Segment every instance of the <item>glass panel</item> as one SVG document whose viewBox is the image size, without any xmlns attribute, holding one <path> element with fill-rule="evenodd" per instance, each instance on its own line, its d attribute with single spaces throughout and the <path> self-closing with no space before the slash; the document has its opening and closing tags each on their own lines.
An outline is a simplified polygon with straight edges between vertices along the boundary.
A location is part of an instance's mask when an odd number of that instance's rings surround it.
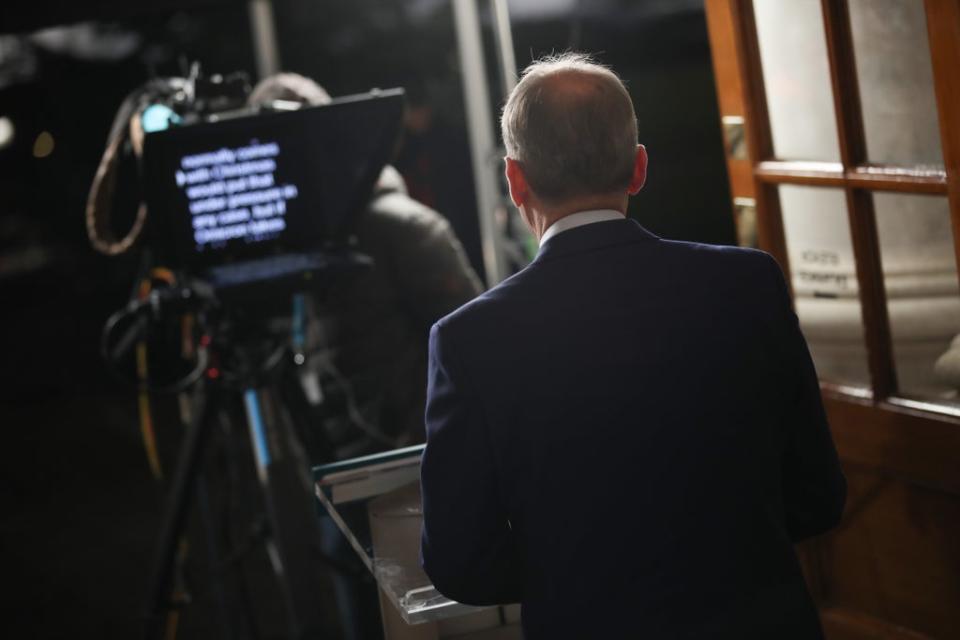
<svg viewBox="0 0 960 640">
<path fill-rule="evenodd" d="M 842 190 L 782 184 L 779 189 L 788 254 L 791 268 L 796 309 L 820 378 L 834 383 L 857 386 L 869 386 L 869 374 L 852 244 L 847 215 L 845 196 Z"/>
<path fill-rule="evenodd" d="M 849 6 L 866 139 L 868 158 L 872 163 L 943 165 L 924 3 L 917 0 L 851 0 Z"/>
<path fill-rule="evenodd" d="M 930 46 L 927 41 L 927 19 L 923 3 L 916 0 L 850 0 L 850 23 L 853 30 L 853 42 L 867 144 L 867 157 L 872 162 L 892 164 L 912 164 L 943 165 L 943 154 L 940 149 L 940 129 L 937 123 L 937 101 L 933 91 L 933 70 L 930 64 Z"/>
<path fill-rule="evenodd" d="M 960 384 L 960 342 L 952 349 L 951 342 L 960 332 L 960 295 L 948 203 L 946 197 L 887 193 L 874 193 L 874 198 L 897 374 L 901 394 L 921 397 L 928 400 L 956 401 Z"/>
<path fill-rule="evenodd" d="M 820 0 L 755 0 L 754 7 L 762 66 L 775 155 L 779 158 L 811 160 L 839 161 L 839 151 L 825 36 Z"/>
<path fill-rule="evenodd" d="M 500 628 L 503 623 L 497 610 L 461 604 L 447 598 L 435 589 L 419 564 L 419 545 L 422 516 L 419 486 L 420 461 L 424 445 L 420 445 L 318 466 L 313 469 L 317 497 L 329 518 L 320 520 L 325 535 L 336 536 L 335 528 L 340 531 L 374 577 L 388 600 L 393 604 L 404 621 L 410 625 L 433 621 L 445 621 L 449 628 L 457 628 L 451 619 L 469 617 L 469 626 L 475 629 Z"/>
</svg>

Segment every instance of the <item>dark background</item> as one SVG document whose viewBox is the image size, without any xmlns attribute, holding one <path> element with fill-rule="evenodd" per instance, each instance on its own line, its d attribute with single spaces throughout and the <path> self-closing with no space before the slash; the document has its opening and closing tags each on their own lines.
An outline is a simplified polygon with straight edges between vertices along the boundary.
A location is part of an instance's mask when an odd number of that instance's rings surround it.
<svg viewBox="0 0 960 640">
<path fill-rule="evenodd" d="M 6 440 L 0 448 L 3 509 L 0 518 L 0 549 L 8 594 L 0 624 L 2 637 L 137 637 L 164 488 L 152 482 L 139 438 L 135 392 L 109 377 L 98 356 L 99 332 L 106 317 L 128 299 L 136 272 L 137 252 L 110 259 L 89 248 L 83 222 L 84 202 L 116 108 L 128 92 L 155 75 L 181 75 L 184 61 L 200 60 L 206 72 L 255 71 L 246 4 L 237 1 L 153 2 L 148 10 L 120 1 L 5 3 L 0 12 L 0 114 L 15 125 L 12 144 L 0 150 L 0 424 Z M 702 2 L 610 0 L 562 3 L 512 2 L 515 51 L 520 68 L 537 55 L 570 48 L 593 52 L 625 78 L 638 112 L 641 139 L 652 158 L 648 183 L 629 213 L 662 237 L 732 244 L 734 235 Z M 480 252 L 451 8 L 448 0 L 389 2 L 382 0 L 279 0 L 274 3 L 283 67 L 318 79 L 333 96 L 380 87 L 405 86 L 411 109 L 405 143 L 396 164 L 408 180 L 412 194 L 448 216 L 479 270 Z M 161 400 L 156 421 L 166 468 L 174 462 L 180 428 Z M 196 614 L 186 619 L 182 637 L 212 637 L 210 620 Z M 35 29 L 88 20 L 80 30 L 36 35 Z M 46 131 L 54 143 L 47 155 L 36 140 Z M 495 110 L 501 101 L 495 76 L 490 77 Z"/>
</svg>

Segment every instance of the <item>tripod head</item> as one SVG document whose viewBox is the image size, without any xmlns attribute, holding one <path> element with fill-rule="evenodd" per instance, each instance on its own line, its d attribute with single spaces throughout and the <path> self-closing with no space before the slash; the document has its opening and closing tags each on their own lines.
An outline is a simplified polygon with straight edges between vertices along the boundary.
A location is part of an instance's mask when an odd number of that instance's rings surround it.
<svg viewBox="0 0 960 640">
<path fill-rule="evenodd" d="M 122 365 L 129 360 L 137 344 L 166 339 L 168 343 L 177 342 L 182 355 L 188 356 L 193 364 L 188 373 L 172 381 L 160 382 L 140 379 L 148 391 L 173 394 L 188 389 L 205 377 L 229 386 L 248 387 L 271 378 L 281 363 L 292 353 L 289 327 L 276 327 L 281 302 L 289 304 L 289 295 L 261 299 L 252 304 L 239 305 L 221 300 L 207 283 L 196 278 L 182 284 L 172 283 L 159 287 L 152 287 L 110 316 L 104 326 L 101 338 L 101 354 L 109 369 L 125 382 L 136 384 L 131 377 L 121 372 Z M 178 330 L 180 335 L 170 341 L 169 334 Z"/>
</svg>

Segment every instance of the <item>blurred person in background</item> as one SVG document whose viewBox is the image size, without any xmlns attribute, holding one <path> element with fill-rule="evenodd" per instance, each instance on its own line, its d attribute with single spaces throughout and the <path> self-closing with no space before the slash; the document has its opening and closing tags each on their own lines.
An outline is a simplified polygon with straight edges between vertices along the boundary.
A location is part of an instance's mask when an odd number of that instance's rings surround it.
<svg viewBox="0 0 960 640">
<path fill-rule="evenodd" d="M 313 463 L 327 462 L 423 442 L 427 341 L 430 324 L 480 294 L 481 285 L 448 221 L 441 214 L 409 197 L 401 175 L 390 165 L 384 168 L 356 225 L 356 249 L 374 259 L 373 268 L 361 275 L 332 284 L 322 297 L 309 297 L 307 331 L 308 356 L 301 381 L 310 403 L 310 422 L 301 429 Z M 380 633 L 376 587 L 331 519 L 322 518 L 325 553 L 356 568 L 363 579 L 335 572 L 333 580 L 346 639 L 379 637 Z M 250 93 L 248 104 L 266 107 L 279 100 L 313 106 L 331 102 L 328 93 L 313 80 L 294 73 L 282 73 L 263 79 Z"/>
</svg>

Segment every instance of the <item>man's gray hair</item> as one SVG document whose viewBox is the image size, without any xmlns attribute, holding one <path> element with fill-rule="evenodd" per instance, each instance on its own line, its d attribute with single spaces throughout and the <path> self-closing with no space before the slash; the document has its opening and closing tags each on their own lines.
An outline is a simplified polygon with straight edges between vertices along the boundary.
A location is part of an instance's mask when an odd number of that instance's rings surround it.
<svg viewBox="0 0 960 640">
<path fill-rule="evenodd" d="M 262 79 L 251 92 L 247 99 L 247 103 L 251 105 L 263 105 L 278 100 L 282 100 L 314 106 L 330 103 L 332 99 L 325 89 L 312 79 L 293 72 L 281 72 Z"/>
<path fill-rule="evenodd" d="M 531 189 L 538 197 L 549 202 L 556 202 L 573 197 L 606 194 L 627 189 L 633 173 L 637 141 L 637 123 L 631 98 L 619 77 L 610 69 L 594 62 L 588 54 L 564 53 L 537 59 L 525 69 L 519 82 L 510 95 L 502 113 L 501 130 L 508 157 L 520 163 Z"/>
</svg>

